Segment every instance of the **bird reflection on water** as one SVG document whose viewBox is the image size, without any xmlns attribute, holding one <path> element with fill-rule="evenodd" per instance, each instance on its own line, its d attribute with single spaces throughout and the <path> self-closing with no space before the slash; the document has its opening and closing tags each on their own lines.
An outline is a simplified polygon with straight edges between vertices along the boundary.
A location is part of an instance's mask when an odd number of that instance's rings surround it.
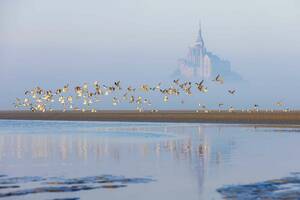
<svg viewBox="0 0 300 200">
<path fill-rule="evenodd" d="M 24 134 L 20 133 L 12 134 L 0 134 L 0 158 L 1 160 L 8 156 L 17 159 L 30 159 L 47 159 L 55 157 L 56 159 L 67 160 L 75 156 L 76 159 L 81 160 L 86 160 L 90 158 L 99 158 L 102 156 L 109 156 L 114 159 L 118 159 L 120 154 L 126 152 L 130 152 L 133 146 L 134 147 L 134 151 L 140 155 L 146 156 L 154 154 L 159 157 L 162 152 L 172 154 L 178 159 L 186 159 L 189 154 L 197 155 L 203 157 L 208 156 L 209 146 L 202 131 L 201 127 L 191 127 L 177 126 L 162 127 L 158 126 L 148 127 L 112 127 L 96 128 L 99 134 L 99 138 L 89 138 L 89 136 L 84 134 L 75 136 L 66 134 L 58 135 L 44 134 Z M 118 144 L 110 141 L 109 136 L 110 132 L 125 132 L 135 133 L 134 132 L 147 134 L 147 132 L 160 131 L 166 134 L 171 133 L 181 138 L 174 137 L 166 138 L 162 140 L 155 140 L 151 142 L 144 141 L 140 141 L 133 145 L 129 145 L 126 150 Z M 180 137 L 181 133 L 186 131 L 187 128 L 190 132 L 190 137 Z M 193 137 L 199 137 L 195 140 L 199 142 L 192 141 Z"/>
<path fill-rule="evenodd" d="M 103 127 L 97 127 L 97 136 L 91 137 L 85 134 L 76 134 L 76 136 L 69 134 L 24 134 L 20 133 L 10 134 L 0 134 L 0 160 L 5 160 L 6 157 L 12 158 L 20 160 L 25 159 L 50 159 L 54 158 L 63 161 L 71 159 L 81 160 L 96 159 L 103 157 L 109 157 L 115 160 L 119 160 L 123 156 L 134 153 L 140 156 L 155 156 L 158 158 L 162 153 L 171 156 L 175 159 L 182 160 L 187 160 L 196 157 L 203 159 L 208 159 L 211 145 L 203 131 L 206 126 L 177 126 L 169 125 L 167 126 L 151 126 Z M 168 137 L 151 141 L 141 140 L 135 143 L 129 141 L 130 145 L 123 145 L 118 142 L 118 138 L 109 138 L 110 132 L 126 133 L 125 137 L 136 132 L 137 134 L 142 133 L 160 132 L 166 135 L 171 134 L 177 137 Z M 219 128 L 220 133 L 223 128 Z M 101 134 L 104 133 L 105 137 Z"/>
<path fill-rule="evenodd" d="M 57 199 L 56 192 L 54 198 L 49 198 L 48 191 L 59 190 L 80 191 L 80 199 L 92 199 L 99 194 L 110 200 L 115 193 L 122 195 L 127 199 L 133 194 L 146 195 L 138 191 L 147 191 L 147 199 L 158 199 L 162 196 L 174 194 L 173 199 L 185 198 L 179 194 L 188 195 L 188 199 L 218 199 L 222 196 L 216 191 L 223 191 L 222 195 L 230 195 L 229 190 L 216 190 L 224 186 L 234 184 L 262 183 L 266 180 L 270 180 L 287 176 L 291 172 L 299 171 L 300 162 L 298 153 L 300 136 L 298 127 L 288 128 L 284 127 L 270 128 L 263 126 L 252 126 L 196 124 L 159 123 L 88 122 L 37 121 L 0 121 L 0 173 L 12 177 L 52 177 L 72 179 L 76 178 L 100 176 L 106 174 L 117 176 L 145 178 L 149 177 L 157 181 L 152 183 L 135 186 L 114 188 L 114 193 L 107 192 L 104 187 L 89 190 L 89 187 L 42 188 L 44 199 Z M 0 192 L 9 195 L 8 190 L 19 190 L 18 185 L 12 185 L 8 188 L 4 185 Z M 25 191 L 21 190 L 18 194 L 29 194 L 29 198 L 35 195 L 36 190 Z M 36 188 L 36 183 L 29 183 L 29 188 Z M 281 162 L 272 164 L 280 158 Z M 241 187 L 233 187 L 238 190 Z"/>
<path fill-rule="evenodd" d="M 90 127 L 77 125 L 78 127 L 73 125 L 87 122 L 34 122 L 36 125 L 27 130 L 25 129 L 15 129 L 10 132 L 0 131 L 0 164 L 4 170 L 2 173 L 12 176 L 21 177 L 25 175 L 45 177 L 45 171 L 47 171 L 47 176 L 59 177 L 61 175 L 69 177 L 90 176 L 105 174 L 123 175 L 129 177 L 144 177 L 149 175 L 159 182 L 163 181 L 161 175 L 157 174 L 157 170 L 164 174 L 168 168 L 176 172 L 181 171 L 189 177 L 196 183 L 198 193 L 202 192 L 206 172 L 211 165 L 220 165 L 228 155 L 234 146 L 230 139 L 223 141 L 221 145 L 210 141 L 213 139 L 206 134 L 206 129 L 211 129 L 209 125 L 167 124 L 144 123 L 147 125 L 136 123 L 137 124 L 97 123 L 91 123 Z M 221 134 L 223 128 L 213 131 Z M 49 127 L 43 128 L 42 123 L 47 123 Z M 63 128 L 64 124 L 68 127 L 74 126 L 74 129 L 70 128 Z M 22 123 L 32 123 L 23 121 Z M 85 190 L 85 192 L 90 192 L 90 190 Z M 44 188 L 46 192 L 49 189 Z M 91 192 L 97 190 L 92 189 Z"/>
</svg>

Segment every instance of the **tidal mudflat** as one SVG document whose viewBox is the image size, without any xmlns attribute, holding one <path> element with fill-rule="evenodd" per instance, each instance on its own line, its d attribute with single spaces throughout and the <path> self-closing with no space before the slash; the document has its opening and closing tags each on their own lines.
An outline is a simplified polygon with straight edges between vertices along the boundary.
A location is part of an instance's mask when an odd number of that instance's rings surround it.
<svg viewBox="0 0 300 200">
<path fill-rule="evenodd" d="M 281 198 L 285 196 L 294 199 L 300 199 L 300 181 L 298 172 L 300 171 L 299 147 L 300 135 L 297 127 L 261 127 L 237 125 L 166 123 L 88 122 L 45 121 L 26 121 L 0 120 L 0 198 L 5 199 L 125 199 L 191 199 L 255 199 L 259 197 L 272 198 Z"/>
</svg>

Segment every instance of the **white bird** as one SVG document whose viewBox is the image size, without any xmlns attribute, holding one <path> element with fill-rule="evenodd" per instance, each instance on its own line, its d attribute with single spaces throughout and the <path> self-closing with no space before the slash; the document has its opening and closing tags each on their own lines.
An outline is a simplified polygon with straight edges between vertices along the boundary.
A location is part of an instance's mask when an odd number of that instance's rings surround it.
<svg viewBox="0 0 300 200">
<path fill-rule="evenodd" d="M 168 96 L 164 96 L 164 97 L 163 101 L 166 102 L 168 102 L 168 98 L 169 100 Z"/>
<path fill-rule="evenodd" d="M 284 107 L 284 103 L 282 101 L 278 101 L 277 103 L 276 101 L 276 106 L 282 107 L 283 105 Z"/>
<path fill-rule="evenodd" d="M 194 83 L 197 85 L 197 89 L 201 92 L 207 93 L 206 92 L 208 91 L 207 86 L 206 88 L 203 84 L 204 80 L 203 80 L 199 83 Z"/>
</svg>

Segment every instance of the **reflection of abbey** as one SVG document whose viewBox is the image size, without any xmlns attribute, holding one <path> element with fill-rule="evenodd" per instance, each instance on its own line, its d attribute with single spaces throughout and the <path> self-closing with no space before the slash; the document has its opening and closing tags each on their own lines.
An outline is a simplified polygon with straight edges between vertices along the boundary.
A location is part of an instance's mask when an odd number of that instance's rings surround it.
<svg viewBox="0 0 300 200">
<path fill-rule="evenodd" d="M 201 25 L 200 26 L 196 42 L 190 47 L 189 46 L 187 57 L 184 59 L 179 59 L 178 63 L 179 67 L 175 75 L 177 76 L 181 76 L 185 78 L 195 78 L 208 79 L 219 74 L 220 74 L 226 78 L 234 80 L 241 80 L 240 76 L 231 70 L 230 62 L 225 60 L 220 59 L 220 58 L 207 50 L 202 36 Z"/>
</svg>

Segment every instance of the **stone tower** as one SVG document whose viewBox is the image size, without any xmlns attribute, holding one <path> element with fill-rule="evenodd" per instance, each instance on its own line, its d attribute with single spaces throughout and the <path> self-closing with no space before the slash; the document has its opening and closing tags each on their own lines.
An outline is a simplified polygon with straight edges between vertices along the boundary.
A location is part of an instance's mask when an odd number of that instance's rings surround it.
<svg viewBox="0 0 300 200">
<path fill-rule="evenodd" d="M 189 78 L 193 78 L 191 77 L 206 79 L 210 78 L 211 74 L 211 62 L 206 50 L 205 44 L 202 36 L 201 23 L 200 25 L 196 42 L 190 47 L 189 46 L 187 57 L 186 59 L 182 59 L 179 64 L 180 66 L 181 73 L 189 76 Z"/>
</svg>

